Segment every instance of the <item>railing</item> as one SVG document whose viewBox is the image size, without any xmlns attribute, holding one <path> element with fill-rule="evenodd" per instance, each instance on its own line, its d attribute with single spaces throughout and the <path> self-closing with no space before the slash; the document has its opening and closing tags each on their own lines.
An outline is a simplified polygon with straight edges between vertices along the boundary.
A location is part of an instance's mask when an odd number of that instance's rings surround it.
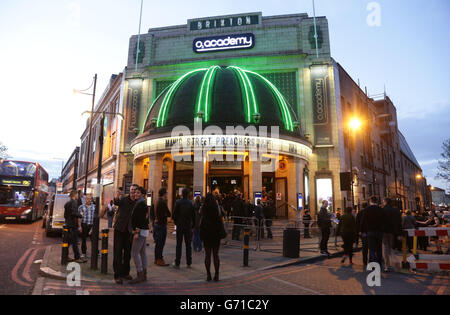
<svg viewBox="0 0 450 315">
<path fill-rule="evenodd" d="M 291 228 L 299 230 L 301 239 L 299 248 L 303 251 L 317 252 L 320 250 L 321 230 L 317 226 L 317 221 L 311 220 L 308 228 L 301 221 L 299 227 L 297 221 L 291 220 L 277 220 L 265 219 L 259 220 L 255 217 L 245 217 L 231 216 L 225 219 L 225 227 L 227 231 L 227 237 L 222 242 L 223 246 L 243 248 L 243 239 L 244 229 L 248 228 L 250 232 L 250 240 L 249 249 L 256 251 L 283 252 L 283 233 L 287 228 Z M 341 239 L 336 236 L 337 226 L 333 225 L 330 230 L 330 237 L 328 243 L 328 247 L 334 247 L 336 250 L 342 243 Z"/>
</svg>

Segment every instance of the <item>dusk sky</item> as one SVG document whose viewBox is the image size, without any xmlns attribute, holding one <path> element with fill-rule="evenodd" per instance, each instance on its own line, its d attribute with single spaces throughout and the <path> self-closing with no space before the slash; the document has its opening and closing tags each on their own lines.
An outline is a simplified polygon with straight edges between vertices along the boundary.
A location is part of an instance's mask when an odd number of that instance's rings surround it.
<svg viewBox="0 0 450 315">
<path fill-rule="evenodd" d="M 127 61 L 129 38 L 138 32 L 140 0 L 84 0 L 80 1 L 52 0 L 1 0 L 0 5 L 0 92 L 1 98 L 0 141 L 9 148 L 9 153 L 14 159 L 37 160 L 49 171 L 51 177 L 59 177 L 61 170 L 61 159 L 66 161 L 76 146 L 80 144 L 80 137 L 85 125 L 80 113 L 90 109 L 91 97 L 82 95 L 73 95 L 72 90 L 88 88 L 95 73 L 99 75 L 98 96 L 102 94 L 111 75 L 123 71 Z M 429 184 L 448 189 L 445 183 L 434 179 L 443 141 L 450 137 L 450 39 L 450 0 L 383 0 L 379 1 L 359 0 L 316 0 L 316 15 L 328 17 L 332 57 L 343 66 L 356 82 L 360 81 L 362 88 L 367 87 L 370 95 L 383 93 L 384 87 L 397 108 L 400 128 L 421 166 Z M 252 12 L 262 12 L 263 16 L 299 13 L 307 13 L 312 16 L 312 0 L 292 0 L 160 1 L 144 0 L 142 32 L 147 32 L 149 28 L 185 24 L 191 18 Z M 372 1 L 381 7 L 380 26 L 372 26 L 366 22 L 371 12 L 367 7 Z"/>
</svg>

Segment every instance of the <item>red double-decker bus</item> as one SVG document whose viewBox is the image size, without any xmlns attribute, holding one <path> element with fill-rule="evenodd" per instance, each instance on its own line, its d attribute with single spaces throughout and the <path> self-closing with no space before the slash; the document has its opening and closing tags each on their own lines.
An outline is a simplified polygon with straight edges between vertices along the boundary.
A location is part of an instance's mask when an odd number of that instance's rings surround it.
<svg viewBox="0 0 450 315">
<path fill-rule="evenodd" d="M 38 219 L 42 218 L 48 194 L 48 174 L 45 170 L 39 163 L 31 162 L 4 160 L 0 160 L 0 221 L 20 221 L 24 220 L 28 222 L 32 222 Z"/>
</svg>

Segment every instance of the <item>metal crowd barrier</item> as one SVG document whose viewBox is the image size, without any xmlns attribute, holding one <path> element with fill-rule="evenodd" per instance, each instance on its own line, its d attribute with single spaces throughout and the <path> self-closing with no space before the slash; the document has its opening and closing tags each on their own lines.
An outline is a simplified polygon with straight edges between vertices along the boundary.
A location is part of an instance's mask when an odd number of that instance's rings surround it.
<svg viewBox="0 0 450 315">
<path fill-rule="evenodd" d="M 438 244 L 441 246 L 442 254 L 449 251 L 449 241 L 448 236 L 450 232 L 450 227 L 438 227 L 434 228 L 424 227 L 426 228 L 411 229 L 407 229 L 403 230 L 402 245 L 402 269 L 429 269 L 429 263 L 420 263 L 415 261 L 420 261 L 420 256 L 417 251 L 418 249 L 418 237 L 437 237 L 436 242 L 436 247 Z M 412 239 L 412 253 L 414 257 L 414 261 L 408 261 L 407 254 L 409 248 L 411 244 L 408 245 L 408 238 Z M 438 270 L 450 270 L 450 263 L 444 263 L 442 264 L 436 264 L 433 269 Z M 440 254 L 435 255 L 426 255 L 428 259 L 432 260 L 435 259 L 444 259 L 448 261 L 448 256 L 444 256 Z M 442 246 L 440 243 L 441 239 L 442 237 Z M 444 247 L 446 247 L 446 251 L 444 253 Z"/>
<path fill-rule="evenodd" d="M 320 251 L 321 232 L 317 225 L 317 221 L 310 221 L 310 227 L 306 229 L 303 223 L 292 220 L 279 220 L 263 219 L 260 221 L 254 217 L 247 217 L 229 216 L 224 222 L 227 233 L 227 237 L 222 242 L 223 246 L 243 248 L 244 229 L 248 228 L 250 232 L 250 238 L 249 249 L 256 251 L 278 252 L 282 253 L 283 249 L 283 233 L 288 227 L 296 229 L 300 231 L 300 250 L 305 251 L 316 252 Z M 341 238 L 336 235 L 337 226 L 333 225 L 330 231 L 330 235 L 328 243 L 328 247 L 338 249 L 343 243 Z"/>
</svg>

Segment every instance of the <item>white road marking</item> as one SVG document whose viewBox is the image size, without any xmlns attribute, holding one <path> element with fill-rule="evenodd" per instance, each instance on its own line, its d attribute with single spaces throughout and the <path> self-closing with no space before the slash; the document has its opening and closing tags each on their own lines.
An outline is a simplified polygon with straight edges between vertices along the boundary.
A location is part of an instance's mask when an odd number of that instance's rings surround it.
<svg viewBox="0 0 450 315">
<path fill-rule="evenodd" d="M 323 294 L 319 292 L 302 286 L 286 281 L 283 280 L 275 277 L 271 277 L 271 279 L 275 280 L 284 284 L 292 286 L 302 290 L 305 291 L 318 295 L 323 295 Z"/>
</svg>

